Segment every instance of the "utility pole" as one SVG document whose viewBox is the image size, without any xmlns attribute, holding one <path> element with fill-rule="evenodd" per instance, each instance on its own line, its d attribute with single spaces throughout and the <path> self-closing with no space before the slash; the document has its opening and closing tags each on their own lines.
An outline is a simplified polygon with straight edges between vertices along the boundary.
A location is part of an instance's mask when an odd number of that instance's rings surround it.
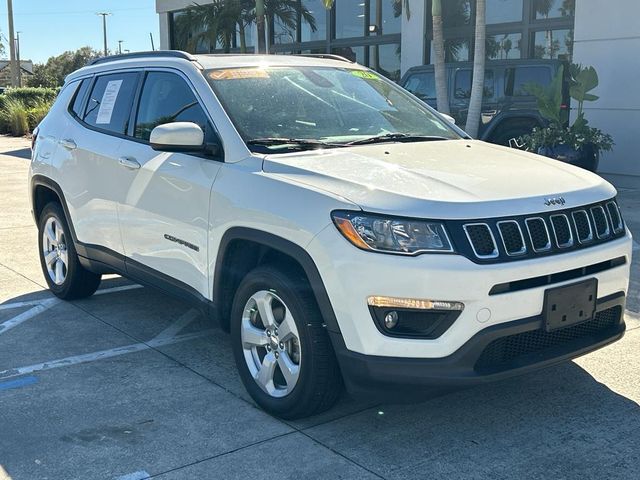
<svg viewBox="0 0 640 480">
<path fill-rule="evenodd" d="M 18 87 L 22 87 L 22 74 L 21 69 L 22 71 L 20 56 L 20 31 L 16 31 L 16 57 L 18 68 L 17 70 L 18 74 Z"/>
<path fill-rule="evenodd" d="M 16 61 L 16 49 L 14 33 L 13 15 L 13 11 L 12 0 L 7 0 L 9 31 L 10 62 L 11 78 L 11 84 L 13 87 L 17 87 L 19 82 L 18 77 L 19 66 Z"/>
<path fill-rule="evenodd" d="M 103 24 L 103 30 L 104 52 L 104 56 L 108 56 L 107 37 L 107 28 L 106 17 L 111 15 L 111 13 L 107 12 L 98 12 L 97 15 L 102 16 Z"/>
<path fill-rule="evenodd" d="M 118 53 L 121 54 L 122 54 L 122 43 L 125 41 L 121 40 L 118 40 Z"/>
</svg>

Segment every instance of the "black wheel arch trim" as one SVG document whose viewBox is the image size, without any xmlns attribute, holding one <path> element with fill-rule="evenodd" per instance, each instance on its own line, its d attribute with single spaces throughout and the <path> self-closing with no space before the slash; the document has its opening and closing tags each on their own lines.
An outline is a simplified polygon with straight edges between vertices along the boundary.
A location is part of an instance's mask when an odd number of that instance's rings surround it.
<svg viewBox="0 0 640 480">
<path fill-rule="evenodd" d="M 216 262 L 214 274 L 214 284 L 213 300 L 219 305 L 217 299 L 221 298 L 223 286 L 222 280 L 224 260 L 227 249 L 232 242 L 238 240 L 247 240 L 271 248 L 291 258 L 300 265 L 307 277 L 327 329 L 335 333 L 340 333 L 339 326 L 327 292 L 319 272 L 314 261 L 304 248 L 284 238 L 264 231 L 246 227 L 232 227 L 225 232 L 220 242 Z"/>
<path fill-rule="evenodd" d="M 501 128 L 510 121 L 523 120 L 536 122 L 540 126 L 545 125 L 546 121 L 537 111 L 531 110 L 522 110 L 518 111 L 513 111 L 501 112 L 495 117 L 491 121 L 486 129 L 482 133 L 481 140 L 488 141 Z"/>
</svg>

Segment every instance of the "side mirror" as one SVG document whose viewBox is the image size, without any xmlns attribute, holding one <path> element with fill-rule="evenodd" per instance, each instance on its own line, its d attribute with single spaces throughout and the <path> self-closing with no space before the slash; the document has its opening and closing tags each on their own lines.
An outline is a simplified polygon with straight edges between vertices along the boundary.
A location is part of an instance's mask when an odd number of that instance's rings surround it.
<svg viewBox="0 0 640 480">
<path fill-rule="evenodd" d="M 451 116 L 447 114 L 441 113 L 439 114 L 446 119 L 449 122 L 454 125 L 456 124 L 456 123 L 455 119 Z"/>
<path fill-rule="evenodd" d="M 204 138 L 204 133 L 201 127 L 194 123 L 190 122 L 176 122 L 159 125 L 153 129 L 150 135 L 150 145 L 153 150 L 168 152 L 174 152 L 197 153 L 205 151 Z"/>
</svg>

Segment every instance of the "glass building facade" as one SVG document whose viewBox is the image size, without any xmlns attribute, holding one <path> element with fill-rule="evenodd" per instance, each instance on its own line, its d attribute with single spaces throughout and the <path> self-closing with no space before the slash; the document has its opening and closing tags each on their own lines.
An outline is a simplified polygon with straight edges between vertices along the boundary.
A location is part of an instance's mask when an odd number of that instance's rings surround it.
<svg viewBox="0 0 640 480">
<path fill-rule="evenodd" d="M 336 0 L 331 10 L 324 9 L 323 0 L 297 0 L 282 2 L 272 0 L 274 14 L 267 17 L 268 46 L 272 53 L 286 54 L 301 53 L 334 53 L 370 67 L 395 80 L 400 79 L 402 21 L 404 0 Z M 487 43 L 486 50 L 488 59 L 559 58 L 572 59 L 575 0 L 486 0 Z M 185 50 L 193 53 L 242 52 L 253 53 L 255 46 L 255 24 L 238 21 L 232 15 L 224 18 L 194 13 L 193 9 L 186 8 L 169 13 L 169 36 L 170 48 Z M 442 0 L 446 62 L 472 61 L 474 46 L 475 0 Z M 425 0 L 424 63 L 430 63 L 432 34 L 431 0 Z"/>
</svg>

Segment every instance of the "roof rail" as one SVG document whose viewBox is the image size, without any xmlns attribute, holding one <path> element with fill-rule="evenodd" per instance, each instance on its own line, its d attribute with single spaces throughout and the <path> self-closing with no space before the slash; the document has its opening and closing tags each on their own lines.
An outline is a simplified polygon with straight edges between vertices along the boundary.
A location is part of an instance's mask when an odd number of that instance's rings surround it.
<svg viewBox="0 0 640 480">
<path fill-rule="evenodd" d="M 295 56 L 298 56 L 316 58 L 329 59 L 346 62 L 349 63 L 356 63 L 342 56 L 334 54 L 318 53 L 320 54 L 295 54 Z"/>
<path fill-rule="evenodd" d="M 88 65 L 95 65 L 125 59 L 148 58 L 180 58 L 191 61 L 198 61 L 195 57 L 186 52 L 177 50 L 160 50 L 156 51 L 137 52 L 122 54 L 112 55 L 98 58 L 89 63 Z"/>
</svg>

